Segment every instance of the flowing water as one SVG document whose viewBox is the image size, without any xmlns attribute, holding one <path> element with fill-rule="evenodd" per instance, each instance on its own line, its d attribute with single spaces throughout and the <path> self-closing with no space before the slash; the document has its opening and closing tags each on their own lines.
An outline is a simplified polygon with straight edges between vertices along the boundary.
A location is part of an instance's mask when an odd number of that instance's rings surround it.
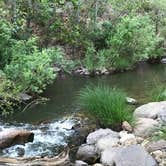
<svg viewBox="0 0 166 166">
<path fill-rule="evenodd" d="M 72 118 L 66 118 L 79 110 L 76 100 L 79 90 L 86 85 L 91 84 L 102 84 L 123 89 L 127 93 L 129 97 L 132 97 L 136 99 L 141 103 L 145 103 L 150 101 L 150 93 L 153 88 L 158 84 L 166 85 L 166 65 L 155 65 L 141 64 L 136 70 L 107 76 L 101 76 L 92 78 L 86 77 L 79 77 L 65 76 L 56 80 L 55 83 L 48 87 L 46 92 L 42 95 L 51 99 L 45 104 L 36 105 L 28 109 L 24 112 L 20 112 L 6 120 L 1 123 L 1 129 L 3 130 L 6 128 L 23 128 L 34 132 L 35 134 L 34 142 L 23 145 L 18 145 L 5 149 L 1 153 L 1 155 L 10 156 L 18 156 L 20 149 L 24 149 L 24 156 L 34 156 L 47 155 L 49 156 L 57 154 L 61 148 L 65 146 L 68 142 L 68 138 L 73 134 L 72 126 L 77 122 Z"/>
</svg>

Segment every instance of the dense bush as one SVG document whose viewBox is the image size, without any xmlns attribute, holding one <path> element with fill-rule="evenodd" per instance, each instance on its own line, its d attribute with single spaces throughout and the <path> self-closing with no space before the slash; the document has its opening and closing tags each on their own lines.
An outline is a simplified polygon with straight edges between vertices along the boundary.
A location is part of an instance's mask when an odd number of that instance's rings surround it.
<svg viewBox="0 0 166 166">
<path fill-rule="evenodd" d="M 2 110 L 2 114 L 5 115 L 6 115 L 12 111 L 13 111 L 15 107 L 16 107 L 19 102 L 19 93 L 20 93 L 16 86 L 15 86 L 14 82 L 10 81 L 12 80 L 7 79 L 5 73 L 3 73 L 0 69 L 0 110 Z"/>
<path fill-rule="evenodd" d="M 10 25 L 7 21 L 3 20 L 0 20 L 0 68 L 2 68 L 7 64 L 10 62 L 11 58 L 11 48 L 13 41 L 11 38 L 11 29 Z"/>
<path fill-rule="evenodd" d="M 10 63 L 10 64 L 6 65 L 4 70 L 6 74 L 8 79 L 14 81 L 20 91 L 24 91 L 34 93 L 41 93 L 46 87 L 46 85 L 50 84 L 55 78 L 56 74 L 55 74 L 52 66 L 55 57 L 61 54 L 61 52 L 56 50 L 57 49 L 43 49 L 40 51 L 35 45 L 35 39 L 31 39 L 27 41 L 20 41 L 15 44 L 13 48 L 13 54 L 14 54 Z"/>
<path fill-rule="evenodd" d="M 115 127 L 120 126 L 122 122 L 126 120 L 130 122 L 132 121 L 132 115 L 128 108 L 126 104 L 126 100 L 125 95 L 122 91 L 114 89 L 107 87 L 93 86 L 95 87 L 89 86 L 91 87 L 87 87 L 80 91 L 79 98 L 79 100 L 81 108 L 87 111 L 99 121 L 101 125 L 103 125 L 106 127 L 111 126 Z"/>
<path fill-rule="evenodd" d="M 162 55 L 162 51 L 161 49 L 157 47 L 159 43 L 160 39 L 156 37 L 154 27 L 150 19 L 146 16 L 125 16 L 120 19 L 119 23 L 117 23 L 115 27 L 115 31 L 113 33 L 111 32 L 107 40 L 108 46 L 110 47 L 111 51 L 110 55 L 110 59 L 112 59 L 114 68 L 115 67 L 125 67 L 125 63 L 127 68 L 129 66 L 127 65 L 132 65 L 136 62 L 143 59 L 147 59 L 150 57 L 155 57 L 160 56 Z"/>
</svg>

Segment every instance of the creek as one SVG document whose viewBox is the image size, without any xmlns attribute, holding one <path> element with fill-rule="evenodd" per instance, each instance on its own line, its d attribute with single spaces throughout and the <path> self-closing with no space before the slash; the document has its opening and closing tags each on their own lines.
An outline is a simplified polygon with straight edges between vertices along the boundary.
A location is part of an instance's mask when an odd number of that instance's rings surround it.
<svg viewBox="0 0 166 166">
<path fill-rule="evenodd" d="M 65 76 L 56 79 L 56 81 L 52 85 L 48 87 L 43 96 L 51 99 L 44 104 L 35 105 L 23 112 L 18 112 L 7 119 L 2 119 L 0 125 L 0 130 L 3 130 L 7 128 L 21 128 L 26 129 L 32 131 L 35 135 L 33 143 L 27 143 L 24 145 L 16 145 L 5 149 L 1 151 L 1 156 L 8 156 L 12 157 L 21 156 L 27 157 L 38 156 L 52 156 L 58 154 L 68 143 L 69 139 L 75 131 L 71 128 L 78 122 L 71 116 L 76 112 L 80 111 L 76 100 L 80 89 L 89 84 L 98 84 L 107 85 L 111 87 L 116 87 L 121 89 L 125 91 L 129 97 L 135 98 L 138 102 L 142 104 L 150 101 L 150 94 L 152 89 L 158 84 L 166 85 L 166 65 L 163 64 L 151 65 L 144 63 L 138 66 L 136 70 L 119 73 L 112 75 L 93 77 L 69 76 Z"/>
</svg>

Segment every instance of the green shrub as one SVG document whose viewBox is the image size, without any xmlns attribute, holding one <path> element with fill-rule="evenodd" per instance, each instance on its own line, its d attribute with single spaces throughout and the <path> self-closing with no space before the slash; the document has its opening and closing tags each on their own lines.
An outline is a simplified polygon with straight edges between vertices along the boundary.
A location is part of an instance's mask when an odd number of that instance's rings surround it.
<svg viewBox="0 0 166 166">
<path fill-rule="evenodd" d="M 87 111 L 99 121 L 101 125 L 103 125 L 107 127 L 110 126 L 115 127 L 120 126 L 122 122 L 126 120 L 126 121 L 131 122 L 132 120 L 132 115 L 130 111 L 128 109 L 126 102 L 125 94 L 122 91 L 114 89 L 107 87 L 93 86 L 95 87 L 90 86 L 89 88 L 89 86 L 80 91 L 79 100 L 81 108 Z"/>
<path fill-rule="evenodd" d="M 11 56 L 11 49 L 13 41 L 11 38 L 11 28 L 10 24 L 6 21 L 4 20 L 0 20 L 0 68 L 2 68 L 7 64 L 10 62 L 12 54 Z"/>
<path fill-rule="evenodd" d="M 36 38 L 32 38 L 27 41 L 20 41 L 16 42 L 12 50 L 13 50 L 13 56 L 11 61 L 10 64 L 6 65 L 4 70 L 8 79 L 9 79 L 15 83 L 20 91 L 24 91 L 34 93 L 41 93 L 46 87 L 49 84 L 54 80 L 56 75 L 53 69 L 52 65 L 56 58 L 56 56 L 60 55 L 60 51 L 55 49 L 42 49 L 41 51 L 37 48 L 36 43 Z"/>
<path fill-rule="evenodd" d="M 49 84 L 54 80 L 56 75 L 54 72 L 53 67 L 51 67 L 51 65 L 52 61 L 50 56 L 46 49 L 43 49 L 41 52 L 37 50 L 36 50 L 31 54 L 30 55 L 20 54 L 18 53 L 12 60 L 10 64 L 5 67 L 5 72 L 8 78 L 8 79 L 13 80 L 21 91 L 26 91 L 34 93 L 41 93 L 46 87 Z"/>
<path fill-rule="evenodd" d="M 91 42 L 91 44 L 87 49 L 84 60 L 83 59 L 83 64 L 89 71 L 93 71 L 97 68 L 97 64 L 96 51 L 93 44 Z"/>
<path fill-rule="evenodd" d="M 14 83 L 14 82 L 11 81 L 7 79 L 5 74 L 0 70 L 0 110 L 2 111 L 2 115 L 6 115 L 10 113 L 10 112 L 14 110 L 14 109 L 17 105 L 19 102 L 19 97 L 17 97 L 20 92 L 19 92 Z"/>
<path fill-rule="evenodd" d="M 159 85 L 152 91 L 152 95 L 150 96 L 152 96 L 152 100 L 155 101 L 162 101 L 166 100 L 166 87 L 161 85 Z"/>
<path fill-rule="evenodd" d="M 162 49 L 158 48 L 158 44 L 162 40 L 156 36 L 155 33 L 155 29 L 153 25 L 151 20 L 146 16 L 123 16 L 113 29 L 115 30 L 108 35 L 108 37 L 107 42 L 108 46 L 111 50 L 110 59 L 115 62 L 114 63 L 114 67 L 119 67 L 121 64 L 120 62 L 119 64 L 119 60 L 123 60 L 122 62 L 122 67 L 128 67 L 128 65 L 132 65 L 136 62 L 143 59 L 153 58 L 154 57 L 155 58 L 162 55 Z"/>
</svg>

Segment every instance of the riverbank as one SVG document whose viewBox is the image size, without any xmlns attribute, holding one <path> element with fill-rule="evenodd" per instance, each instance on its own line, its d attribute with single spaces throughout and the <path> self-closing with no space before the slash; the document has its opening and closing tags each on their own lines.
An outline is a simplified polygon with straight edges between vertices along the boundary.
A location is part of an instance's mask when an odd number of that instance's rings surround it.
<svg viewBox="0 0 166 166">
<path fill-rule="evenodd" d="M 166 149 L 166 144 L 165 130 L 162 130 L 162 127 L 165 127 L 166 103 L 166 100 L 162 102 L 155 102 L 146 104 L 139 107 L 135 109 L 133 116 L 135 117 L 136 121 L 134 128 L 127 122 L 123 122 L 122 126 L 123 130 L 119 132 L 107 128 L 105 129 L 97 129 L 93 132 L 88 135 L 85 142 L 78 148 L 76 155 L 76 159 L 75 166 L 79 166 L 84 165 L 86 166 L 91 165 L 97 166 L 98 165 L 103 166 L 107 165 L 108 166 L 116 165 L 117 166 L 128 166 L 130 165 L 135 166 L 139 165 L 140 166 L 164 166 L 166 163 L 166 154 L 165 147 Z M 160 136 L 163 135 L 163 137 Z"/>
</svg>

